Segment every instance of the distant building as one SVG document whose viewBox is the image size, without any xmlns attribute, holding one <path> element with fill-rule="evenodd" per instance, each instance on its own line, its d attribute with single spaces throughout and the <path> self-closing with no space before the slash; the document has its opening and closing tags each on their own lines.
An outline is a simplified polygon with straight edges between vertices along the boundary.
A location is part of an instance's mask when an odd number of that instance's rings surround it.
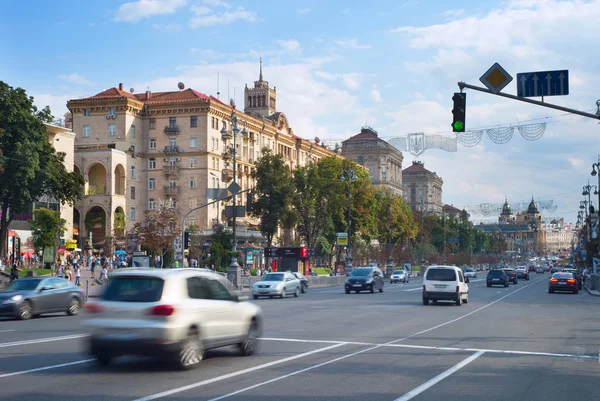
<svg viewBox="0 0 600 401">
<path fill-rule="evenodd" d="M 424 167 L 424 163 L 420 161 L 413 161 L 411 166 L 403 170 L 402 175 L 404 198 L 407 202 L 413 211 L 418 211 L 423 200 L 426 212 L 441 214 L 443 206 L 442 199 L 442 190 L 443 182 L 442 178 L 435 173 L 428 170 Z"/>
<path fill-rule="evenodd" d="M 546 234 L 546 250 L 549 252 L 560 252 L 570 248 L 574 233 L 571 229 L 570 225 L 564 223 L 564 218 L 554 219 L 549 223 L 544 225 Z"/>
<path fill-rule="evenodd" d="M 463 210 L 457 208 L 452 205 L 447 204 L 445 205 L 444 205 L 442 209 L 444 214 L 447 216 L 451 216 L 458 219 L 463 211 Z"/>
<path fill-rule="evenodd" d="M 361 132 L 342 142 L 342 155 L 369 169 L 372 182 L 375 186 L 388 189 L 399 196 L 402 196 L 402 171 L 403 153 L 382 139 L 378 137 L 378 133 L 371 127 L 366 126 L 361 128 Z"/>
</svg>

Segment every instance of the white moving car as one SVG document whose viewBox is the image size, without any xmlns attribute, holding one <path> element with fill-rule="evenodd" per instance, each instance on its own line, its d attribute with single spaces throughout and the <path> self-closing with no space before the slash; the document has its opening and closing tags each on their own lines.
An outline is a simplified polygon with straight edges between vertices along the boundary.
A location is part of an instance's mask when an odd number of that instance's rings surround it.
<svg viewBox="0 0 600 401">
<path fill-rule="evenodd" d="M 464 270 L 464 277 L 475 278 L 477 277 L 476 271 L 472 268 L 470 267 L 466 267 Z"/>
<path fill-rule="evenodd" d="M 262 296 L 267 296 L 271 298 L 275 296 L 282 298 L 286 297 L 288 294 L 292 294 L 296 297 L 298 297 L 301 291 L 301 281 L 290 272 L 286 271 L 287 272 L 274 272 L 265 274 L 260 281 L 253 284 L 252 289 L 253 298 L 256 299 Z"/>
<path fill-rule="evenodd" d="M 449 266 L 438 265 L 428 267 L 425 273 L 423 284 L 422 300 L 424 305 L 428 305 L 430 300 L 435 303 L 440 300 L 445 300 L 454 301 L 459 307 L 463 302 L 468 303 L 469 287 L 468 285 L 469 281 L 469 277 L 464 277 L 461 269 L 455 266 Z"/>
<path fill-rule="evenodd" d="M 241 302 L 248 298 L 230 292 L 227 288 L 227 279 L 206 269 L 136 269 L 116 270 L 102 297 L 86 305 L 89 319 L 83 323 L 90 331 L 88 342 L 89 351 L 101 364 L 106 365 L 116 356 L 129 355 L 155 356 L 175 364 L 180 368 L 187 369 L 196 366 L 203 358 L 205 350 L 230 345 L 237 345 L 243 355 L 250 355 L 258 350 L 263 318 L 261 308 L 249 302 Z"/>
<path fill-rule="evenodd" d="M 409 282 L 409 275 L 408 271 L 404 270 L 395 270 L 392 274 L 390 278 L 390 284 L 400 282 L 406 283 Z"/>
</svg>

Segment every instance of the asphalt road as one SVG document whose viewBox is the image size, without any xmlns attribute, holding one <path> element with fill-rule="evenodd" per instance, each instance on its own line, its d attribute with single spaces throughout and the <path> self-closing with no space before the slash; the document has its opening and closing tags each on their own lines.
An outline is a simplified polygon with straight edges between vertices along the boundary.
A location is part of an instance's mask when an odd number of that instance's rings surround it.
<svg viewBox="0 0 600 401">
<path fill-rule="evenodd" d="M 422 306 L 419 283 L 386 285 L 384 293 L 344 294 L 341 288 L 312 289 L 298 298 L 257 300 L 264 310 L 266 324 L 262 349 L 256 356 L 240 357 L 233 348 L 209 352 L 199 368 L 188 372 L 166 370 L 160 363 L 140 358 L 121 358 L 108 368 L 99 368 L 82 352 L 85 333 L 80 326 L 81 317 L 51 316 L 23 322 L 0 320 L 0 399 L 26 401 L 78 400 L 92 401 L 193 400 L 333 400 L 471 400 L 586 401 L 600 399 L 600 299 L 581 292 L 577 294 L 547 294 L 548 275 L 532 275 L 532 280 L 505 288 L 487 288 L 482 278 L 471 281 L 469 303 L 460 307 L 449 304 Z"/>
</svg>

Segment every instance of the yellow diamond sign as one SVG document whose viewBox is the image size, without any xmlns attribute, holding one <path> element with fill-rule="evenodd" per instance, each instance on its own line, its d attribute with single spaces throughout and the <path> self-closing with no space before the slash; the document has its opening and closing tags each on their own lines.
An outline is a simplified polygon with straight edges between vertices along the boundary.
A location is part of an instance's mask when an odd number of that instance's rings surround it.
<svg viewBox="0 0 600 401">
<path fill-rule="evenodd" d="M 480 77 L 480 81 L 493 93 L 498 93 L 512 81 L 513 77 L 496 62 L 487 72 Z"/>
</svg>

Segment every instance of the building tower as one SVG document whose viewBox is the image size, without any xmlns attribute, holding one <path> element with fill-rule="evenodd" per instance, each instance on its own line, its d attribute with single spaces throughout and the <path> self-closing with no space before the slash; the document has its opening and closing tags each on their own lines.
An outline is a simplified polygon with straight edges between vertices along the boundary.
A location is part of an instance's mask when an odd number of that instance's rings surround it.
<svg viewBox="0 0 600 401">
<path fill-rule="evenodd" d="M 507 199 L 505 197 L 505 202 L 502 208 L 502 211 L 499 217 L 499 223 L 502 224 L 510 224 L 515 222 L 515 219 L 513 215 L 509 204 L 508 203 Z"/>
<path fill-rule="evenodd" d="M 249 88 L 246 84 L 244 91 L 244 113 L 260 115 L 262 117 L 267 117 L 273 114 L 277 111 L 276 104 L 276 88 L 270 88 L 268 81 L 263 80 L 262 59 L 260 59 L 260 69 L 258 81 L 254 81 L 254 88 Z"/>
</svg>

